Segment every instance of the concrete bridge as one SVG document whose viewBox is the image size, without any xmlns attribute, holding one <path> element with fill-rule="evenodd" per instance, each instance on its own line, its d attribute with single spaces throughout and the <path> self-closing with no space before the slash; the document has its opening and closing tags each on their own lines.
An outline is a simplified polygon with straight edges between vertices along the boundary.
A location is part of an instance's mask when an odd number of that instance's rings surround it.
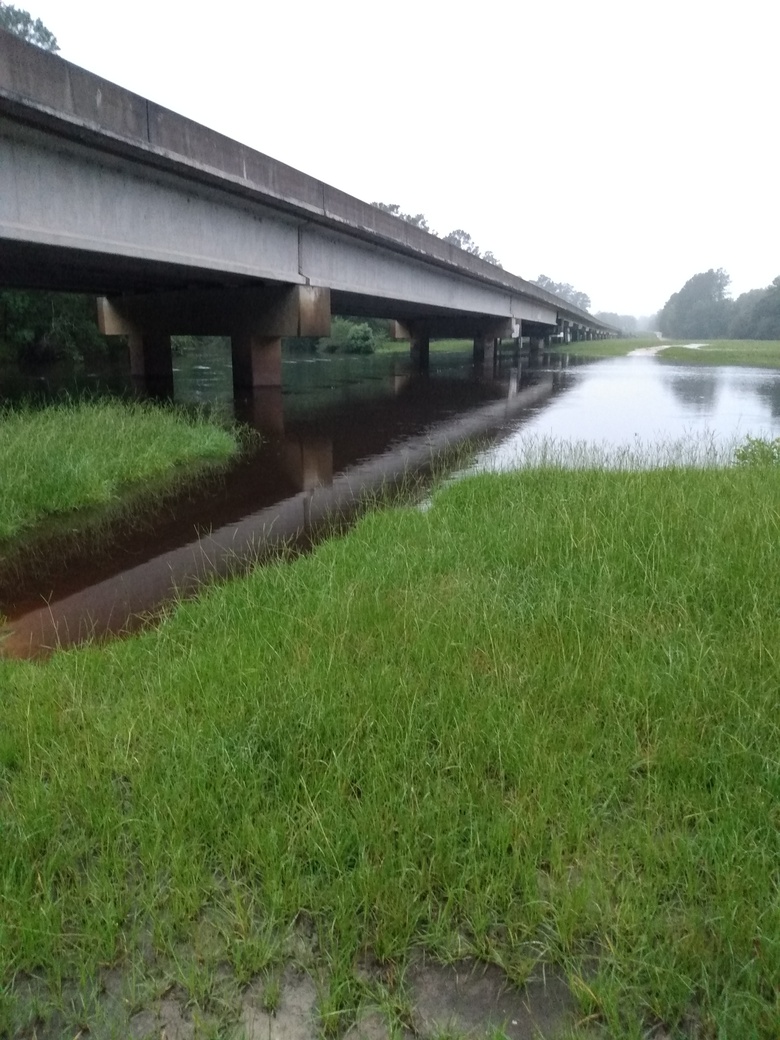
<svg viewBox="0 0 780 1040">
<path fill-rule="evenodd" d="M 532 348 L 555 337 L 566 342 L 614 335 L 616 330 L 534 285 L 344 193 L 0 30 L 0 286 L 92 292 L 99 296 L 99 323 L 104 333 L 128 335 L 133 375 L 172 383 L 171 334 L 230 335 L 236 388 L 280 384 L 282 337 L 328 335 L 331 313 L 392 318 L 411 340 L 413 354 L 425 365 L 431 337 L 473 338 L 475 355 L 490 359 L 497 338 L 528 337 Z M 522 235 L 522 216 L 511 215 Z"/>
</svg>

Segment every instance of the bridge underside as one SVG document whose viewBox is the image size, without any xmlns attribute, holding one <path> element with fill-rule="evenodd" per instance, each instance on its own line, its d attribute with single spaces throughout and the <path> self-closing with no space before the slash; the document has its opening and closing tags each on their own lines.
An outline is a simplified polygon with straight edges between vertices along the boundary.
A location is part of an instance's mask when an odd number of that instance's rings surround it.
<svg viewBox="0 0 780 1040">
<path fill-rule="evenodd" d="M 99 310 L 103 332 L 129 337 L 132 372 L 143 379 L 172 380 L 170 336 L 183 333 L 230 335 L 233 345 L 234 376 L 237 388 L 279 384 L 281 377 L 281 337 L 328 335 L 331 313 L 395 319 L 409 336 L 413 353 L 424 365 L 431 337 L 473 338 L 476 356 L 489 357 L 497 337 L 529 337 L 532 347 L 555 335 L 564 340 L 580 327 L 566 327 L 557 298 L 329 186 L 214 133 L 0 32 L 0 285 L 93 293 L 105 299 Z"/>
</svg>

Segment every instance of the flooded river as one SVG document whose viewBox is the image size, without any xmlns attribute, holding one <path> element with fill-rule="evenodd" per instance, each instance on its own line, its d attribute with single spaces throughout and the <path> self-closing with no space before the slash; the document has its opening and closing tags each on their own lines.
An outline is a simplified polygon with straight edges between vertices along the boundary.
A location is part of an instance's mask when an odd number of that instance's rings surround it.
<svg viewBox="0 0 780 1040">
<path fill-rule="evenodd" d="M 780 436 L 780 373 L 767 370 L 683 366 L 644 356 L 582 364 L 564 355 L 543 356 L 533 363 L 506 354 L 490 372 L 473 364 L 469 355 L 431 355 L 430 371 L 418 373 L 404 354 L 349 358 L 302 355 L 285 361 L 282 391 L 265 391 L 233 404 L 229 351 L 195 345 L 175 359 L 176 400 L 218 407 L 261 431 L 262 444 L 222 474 L 140 511 L 133 519 L 94 533 L 59 532 L 41 541 L 37 553 L 22 561 L 6 560 L 0 571 L 0 612 L 7 617 L 3 652 L 27 656 L 55 646 L 132 629 L 176 596 L 191 594 L 207 576 L 238 570 L 287 544 L 304 548 L 323 534 L 350 521 L 369 499 L 426 476 L 437 465 L 451 465 L 454 453 L 469 466 L 465 452 L 478 452 L 482 467 L 514 466 L 529 438 L 581 439 L 613 446 L 703 434 L 724 444 L 752 435 Z M 85 374 L 87 383 L 97 383 L 98 375 Z"/>
</svg>

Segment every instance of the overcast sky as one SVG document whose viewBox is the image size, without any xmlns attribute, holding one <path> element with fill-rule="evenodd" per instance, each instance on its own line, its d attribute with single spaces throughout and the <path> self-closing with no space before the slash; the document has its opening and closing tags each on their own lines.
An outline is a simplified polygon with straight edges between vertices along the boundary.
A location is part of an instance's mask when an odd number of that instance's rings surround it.
<svg viewBox="0 0 780 1040">
<path fill-rule="evenodd" d="M 175 0 L 139 0 L 119 5 L 97 0 L 15 0 L 56 33 L 63 57 L 359 197 L 398 203 L 407 211 L 424 213 L 439 234 L 463 227 L 508 270 L 532 280 L 542 273 L 590 294 L 593 309 L 640 315 L 654 312 L 696 272 L 721 266 L 731 275 L 733 295 L 769 284 L 780 272 L 779 173 L 780 78 L 777 64 L 780 12 L 778 0 L 656 0 L 640 5 L 630 0 L 483 0 L 463 6 L 434 0 L 395 0 L 389 4 L 331 0 L 196 5 Z"/>
</svg>

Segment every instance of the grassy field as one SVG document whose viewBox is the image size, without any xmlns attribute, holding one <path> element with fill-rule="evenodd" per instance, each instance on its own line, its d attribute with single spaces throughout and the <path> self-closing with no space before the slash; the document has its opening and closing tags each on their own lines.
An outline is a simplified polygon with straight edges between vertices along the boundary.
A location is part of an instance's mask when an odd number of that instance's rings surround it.
<svg viewBox="0 0 780 1040">
<path fill-rule="evenodd" d="M 380 1005 L 397 1031 L 409 1022 L 403 981 L 412 950 L 423 948 L 447 961 L 467 952 L 500 966 L 514 983 L 558 966 L 576 998 L 581 1024 L 570 1036 L 632 1038 L 654 1035 L 776 1039 L 780 1025 L 780 833 L 778 561 L 780 466 L 626 472 L 546 466 L 513 474 L 473 476 L 436 491 L 428 507 L 378 511 L 307 557 L 258 570 L 177 607 L 157 630 L 107 646 L 57 654 L 45 664 L 0 662 L 0 1033 L 127 1036 L 129 1017 L 157 997 L 175 990 L 202 1036 L 235 1036 L 243 992 L 259 975 L 272 1005 L 281 964 L 305 956 L 296 944 L 305 933 L 326 1035 L 346 1029 L 362 1002 Z M 369 981 L 358 968 L 369 952 L 383 970 Z"/>
<path fill-rule="evenodd" d="M 694 364 L 723 365 L 741 365 L 763 367 L 780 367 L 780 341 L 724 341 L 713 340 L 696 350 L 692 350 L 673 344 L 659 354 L 662 359 L 674 360 Z"/>
<path fill-rule="evenodd" d="M 237 445 L 234 435 L 201 416 L 149 404 L 102 400 L 98 402 L 80 401 L 38 409 L 0 410 L 0 471 L 3 480 L 0 501 L 0 540 L 12 538 L 48 516 L 64 513 L 81 507 L 107 504 L 129 487 L 165 477 L 178 468 L 207 460 L 225 459 L 235 452 Z"/>
<path fill-rule="evenodd" d="M 473 352 L 473 340 L 447 339 L 431 339 L 430 344 L 430 352 L 437 353 L 464 352 Z M 385 340 L 377 349 L 377 353 L 408 353 L 410 349 L 410 341 L 398 340 Z"/>
<path fill-rule="evenodd" d="M 571 354 L 584 357 L 603 358 L 624 356 L 635 349 L 650 347 L 658 347 L 661 343 L 656 336 L 643 338 L 611 339 L 579 342 L 559 345 L 555 347 L 556 352 Z"/>
<path fill-rule="evenodd" d="M 687 341 L 662 341 L 653 337 L 618 340 L 609 340 L 575 343 L 557 347 L 558 351 L 585 357 L 608 357 L 625 356 L 633 350 L 646 347 L 664 347 L 657 355 L 660 360 L 683 361 L 690 364 L 725 365 L 740 365 L 762 367 L 780 367 L 780 342 L 770 341 L 723 341 L 713 340 L 694 351 L 684 345 Z"/>
</svg>

